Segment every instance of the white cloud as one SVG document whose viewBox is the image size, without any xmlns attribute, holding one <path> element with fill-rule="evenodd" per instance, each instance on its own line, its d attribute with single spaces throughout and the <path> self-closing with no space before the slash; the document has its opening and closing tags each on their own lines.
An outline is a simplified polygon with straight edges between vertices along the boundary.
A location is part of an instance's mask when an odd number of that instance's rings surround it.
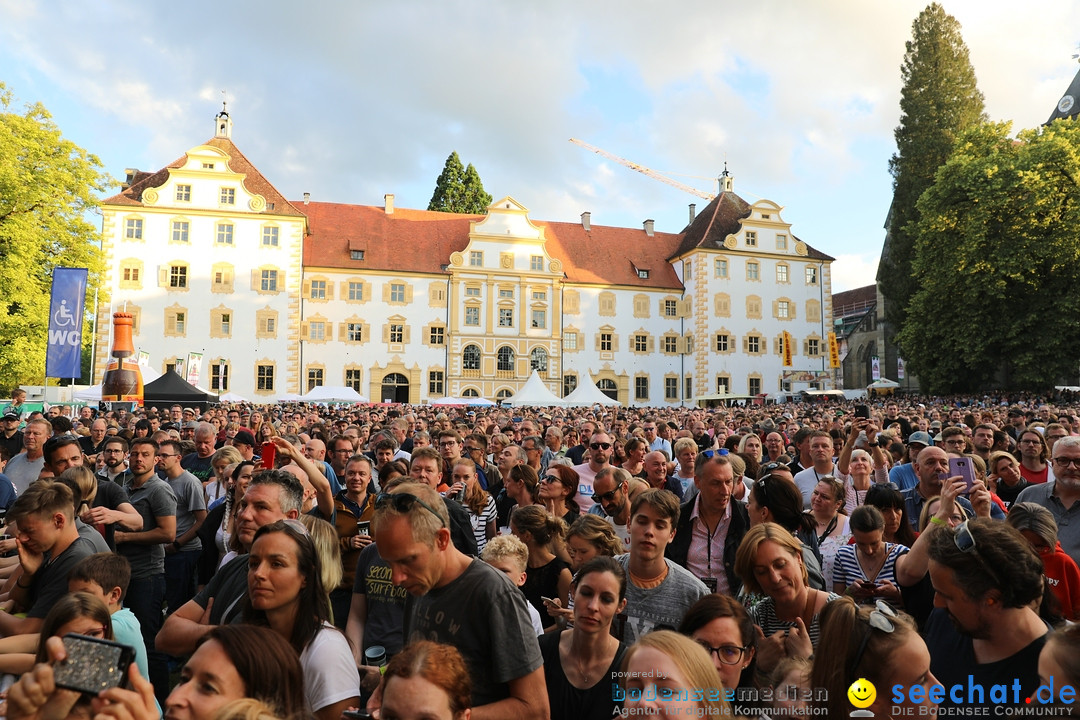
<svg viewBox="0 0 1080 720">
<path fill-rule="evenodd" d="M 652 216 L 661 230 L 678 231 L 685 224 L 687 203 L 702 201 L 567 143 L 574 136 L 649 167 L 708 177 L 719 174 L 726 159 L 748 200 L 759 194 L 786 206 L 785 217 L 810 244 L 841 259 L 834 266 L 836 289 L 872 283 L 877 242 L 889 200 L 887 162 L 899 113 L 900 67 L 912 22 L 927 0 L 722 3 L 711 0 L 686 0 L 661 10 L 651 0 L 554 0 L 540 4 L 447 0 L 423 3 L 327 1 L 303 5 L 278 0 L 250 3 L 190 2 L 164 5 L 115 0 L 109 2 L 0 0 L 0 64 L 9 83 L 28 77 L 66 100 L 57 123 L 86 125 L 83 144 L 103 157 L 114 175 L 126 166 L 159 167 L 208 137 L 225 88 L 238 145 L 287 196 L 376 204 L 393 191 L 400 206 L 424 207 L 449 151 L 475 164 L 493 196 L 513 195 L 541 219 L 574 221 L 587 208 L 597 223 L 635 225 Z M 1071 78 L 1080 4 L 1033 0 L 1021 11 L 1005 0 L 951 0 L 946 8 L 960 20 L 991 118 L 1016 118 L 1018 128 L 1043 122 Z M 14 85 L 10 89 L 27 101 L 46 94 Z M 714 190 L 710 180 L 678 177 L 689 185 Z"/>
<path fill-rule="evenodd" d="M 874 254 L 839 254 L 831 265 L 832 291 L 835 293 L 875 284 L 878 262 L 878 255 Z"/>
</svg>

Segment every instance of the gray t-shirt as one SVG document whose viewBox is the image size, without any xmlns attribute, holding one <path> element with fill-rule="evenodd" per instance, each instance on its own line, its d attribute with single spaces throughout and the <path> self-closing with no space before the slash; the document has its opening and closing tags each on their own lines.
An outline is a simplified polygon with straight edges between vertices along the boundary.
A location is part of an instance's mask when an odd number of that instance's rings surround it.
<svg viewBox="0 0 1080 720">
<path fill-rule="evenodd" d="M 473 681 L 472 706 L 486 705 L 509 697 L 508 681 L 525 676 L 542 666 L 542 658 L 523 595 L 504 574 L 481 560 L 473 559 L 465 571 L 455 580 L 420 597 L 409 596 L 406 601 L 405 618 L 405 642 L 427 639 L 454 645 L 461 652 Z"/>
<path fill-rule="evenodd" d="M 667 577 L 655 588 L 641 589 L 628 580 L 626 599 L 626 620 L 621 640 L 629 646 L 654 629 L 676 629 L 687 611 L 697 600 L 710 593 L 704 583 L 687 570 L 672 561 L 665 559 L 668 569 Z M 629 553 L 615 557 L 629 577 Z"/>
<path fill-rule="evenodd" d="M 17 455 L 9 460 L 4 472 L 15 487 L 17 493 L 20 494 L 28 488 L 31 483 L 37 480 L 44 466 L 44 455 L 33 461 L 28 460 L 25 452 Z"/>
<path fill-rule="evenodd" d="M 176 516 L 176 497 L 171 487 L 155 475 L 151 475 L 150 479 L 137 489 L 130 483 L 126 488 L 130 502 L 143 519 L 142 531 L 149 531 L 158 528 L 158 518 Z M 164 574 L 164 547 L 161 543 L 151 545 L 147 544 L 123 542 L 119 544 L 117 552 L 129 559 L 133 578 L 144 578 Z"/>
<path fill-rule="evenodd" d="M 206 506 L 202 483 L 194 475 L 186 470 L 176 477 L 167 479 L 167 483 L 173 490 L 176 497 L 176 538 L 180 537 L 190 529 L 196 522 L 195 511 L 206 511 Z M 202 542 L 197 534 L 181 547 L 182 552 L 201 552 Z"/>
</svg>

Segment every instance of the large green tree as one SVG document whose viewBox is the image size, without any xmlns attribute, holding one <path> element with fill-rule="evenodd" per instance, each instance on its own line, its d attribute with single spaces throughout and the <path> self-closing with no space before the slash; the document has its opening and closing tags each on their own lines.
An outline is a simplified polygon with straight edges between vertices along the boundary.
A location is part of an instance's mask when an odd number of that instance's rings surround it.
<svg viewBox="0 0 1080 720">
<path fill-rule="evenodd" d="M 485 214 L 492 201 L 492 196 L 485 191 L 479 175 L 474 166 L 470 163 L 467 167 L 463 166 L 455 150 L 449 156 L 437 180 L 433 195 L 429 203 L 428 210 L 469 214 Z"/>
<path fill-rule="evenodd" d="M 1048 128 L 1025 131 L 1011 138 L 1009 124 L 986 124 L 967 132 L 918 204 L 920 218 L 913 228 L 915 239 L 913 269 L 917 289 L 911 300 L 908 321 L 897 339 L 910 365 L 931 393 L 944 393 L 999 387 L 1044 389 L 1062 377 L 1074 378 L 1080 361 L 1080 321 L 1073 310 L 1080 302 L 1080 123 L 1060 120 Z"/>
<path fill-rule="evenodd" d="M 917 200 L 931 183 L 938 168 L 946 162 L 959 135 L 964 131 L 984 121 L 984 98 L 977 88 L 976 78 L 958 21 L 933 2 L 919 14 L 912 26 L 912 39 L 906 43 L 906 52 L 902 66 L 901 121 L 895 132 L 897 151 L 888 164 L 894 180 L 894 193 L 888 221 L 888 244 L 878 276 L 886 301 L 886 318 L 894 329 L 903 327 L 909 302 L 916 288 L 911 271 L 914 235 L 912 224 L 918 221 Z"/>
<path fill-rule="evenodd" d="M 16 110 L 11 92 L 0 82 L 0 387 L 43 383 L 52 269 L 56 267 L 89 267 L 88 298 L 92 298 L 100 277 L 99 233 L 85 216 L 98 205 L 97 194 L 107 188 L 107 178 L 98 159 L 62 136 L 46 109 L 38 103 Z M 90 333 L 89 323 L 84 324 L 84 336 Z"/>
</svg>

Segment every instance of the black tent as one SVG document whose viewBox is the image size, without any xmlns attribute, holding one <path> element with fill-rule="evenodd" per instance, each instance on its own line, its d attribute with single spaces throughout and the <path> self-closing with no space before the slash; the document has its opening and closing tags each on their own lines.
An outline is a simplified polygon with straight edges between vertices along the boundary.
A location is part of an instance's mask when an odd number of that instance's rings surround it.
<svg viewBox="0 0 1080 720">
<path fill-rule="evenodd" d="M 205 392 L 187 382 L 175 372 L 166 372 L 160 377 L 144 386 L 144 406 L 167 410 L 172 404 L 179 404 L 185 407 L 197 408 L 200 413 L 206 409 L 207 405 L 218 401 L 218 397 L 211 393 Z"/>
</svg>

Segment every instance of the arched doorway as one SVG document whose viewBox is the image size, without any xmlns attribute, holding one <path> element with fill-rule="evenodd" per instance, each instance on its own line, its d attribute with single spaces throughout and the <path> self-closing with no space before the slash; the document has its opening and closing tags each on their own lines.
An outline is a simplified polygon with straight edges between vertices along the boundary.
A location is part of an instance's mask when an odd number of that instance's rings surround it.
<svg viewBox="0 0 1080 720">
<path fill-rule="evenodd" d="M 603 394 L 610 398 L 610 399 L 618 401 L 618 393 L 615 381 L 605 378 L 598 381 L 597 386 Z"/>
<path fill-rule="evenodd" d="M 408 379 L 403 375 L 399 373 L 388 373 L 383 379 L 381 389 L 380 400 L 384 402 L 405 403 L 409 402 L 409 394 L 410 388 Z"/>
</svg>

